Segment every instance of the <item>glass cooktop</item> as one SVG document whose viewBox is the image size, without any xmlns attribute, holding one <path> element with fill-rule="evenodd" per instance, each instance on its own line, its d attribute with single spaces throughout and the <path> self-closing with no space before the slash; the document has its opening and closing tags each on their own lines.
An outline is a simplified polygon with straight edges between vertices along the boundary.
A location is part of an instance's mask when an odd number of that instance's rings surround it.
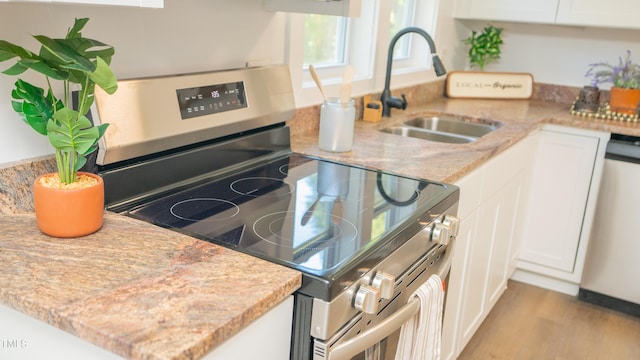
<svg viewBox="0 0 640 360">
<path fill-rule="evenodd" d="M 241 172 L 173 194 L 129 210 L 131 216 L 291 267 L 317 277 L 329 279 L 344 266 L 391 238 L 398 232 L 441 201 L 446 192 L 446 185 L 325 161 L 297 154 L 290 154 Z"/>
</svg>

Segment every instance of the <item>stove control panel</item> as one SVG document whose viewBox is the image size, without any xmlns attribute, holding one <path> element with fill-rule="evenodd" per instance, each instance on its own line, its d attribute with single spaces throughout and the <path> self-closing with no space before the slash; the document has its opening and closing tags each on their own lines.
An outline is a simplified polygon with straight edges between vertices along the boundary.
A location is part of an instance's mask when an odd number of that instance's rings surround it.
<svg viewBox="0 0 640 360">
<path fill-rule="evenodd" d="M 180 89 L 176 90 L 177 97 L 180 110 L 181 118 L 184 119 L 213 114 L 247 107 L 245 88 L 243 81 L 241 81 L 205 86 Z"/>
</svg>

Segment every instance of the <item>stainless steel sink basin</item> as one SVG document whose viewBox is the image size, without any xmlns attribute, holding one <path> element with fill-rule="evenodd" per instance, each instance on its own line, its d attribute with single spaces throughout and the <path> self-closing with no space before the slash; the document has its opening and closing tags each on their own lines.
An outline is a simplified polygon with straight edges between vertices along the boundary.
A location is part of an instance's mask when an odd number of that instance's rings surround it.
<svg viewBox="0 0 640 360">
<path fill-rule="evenodd" d="M 491 122 L 451 115 L 445 116 L 437 115 L 416 118 L 406 121 L 401 125 L 393 126 L 381 129 L 380 131 L 405 137 L 409 137 L 438 142 L 459 144 L 472 142 L 485 135 L 495 130 L 500 124 Z"/>
<path fill-rule="evenodd" d="M 495 130 L 497 126 L 489 125 L 484 123 L 472 122 L 449 118 L 434 116 L 429 117 L 423 117 L 410 120 L 404 123 L 405 125 L 433 131 L 475 137 L 480 137 Z"/>
<path fill-rule="evenodd" d="M 382 132 L 408 137 L 418 138 L 420 139 L 438 142 L 449 143 L 468 143 L 473 141 L 476 139 L 469 137 L 452 135 L 430 131 L 418 128 L 414 128 L 407 126 L 394 126 L 390 127 L 381 129 Z"/>
</svg>

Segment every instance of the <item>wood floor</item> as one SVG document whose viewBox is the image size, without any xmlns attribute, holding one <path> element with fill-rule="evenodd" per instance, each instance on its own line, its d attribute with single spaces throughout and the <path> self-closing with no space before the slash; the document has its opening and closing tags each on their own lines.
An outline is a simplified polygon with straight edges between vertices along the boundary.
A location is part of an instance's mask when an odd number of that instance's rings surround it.
<svg viewBox="0 0 640 360">
<path fill-rule="evenodd" d="M 492 311 L 463 351 L 458 360 L 483 360 L 487 359 L 522 360 L 532 359 L 541 360 L 640 360 L 640 318 L 628 315 L 580 301 L 574 297 L 542 289 L 517 282 L 510 281 L 507 289 Z"/>
</svg>

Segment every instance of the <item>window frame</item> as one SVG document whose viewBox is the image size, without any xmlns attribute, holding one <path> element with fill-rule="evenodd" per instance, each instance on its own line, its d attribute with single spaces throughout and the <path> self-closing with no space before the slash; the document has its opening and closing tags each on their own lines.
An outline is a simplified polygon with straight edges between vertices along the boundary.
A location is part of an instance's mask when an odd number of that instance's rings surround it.
<svg viewBox="0 0 640 360">
<path fill-rule="evenodd" d="M 354 67 L 355 73 L 352 85 L 352 97 L 375 93 L 379 93 L 383 90 L 389 44 L 391 0 L 371 0 L 371 6 L 363 6 L 359 18 L 351 19 L 348 29 L 350 34 L 346 44 L 352 50 L 345 55 L 348 63 Z M 304 14 L 287 13 L 287 28 L 288 36 L 286 48 L 297 108 L 312 106 L 322 104 L 322 97 L 311 77 L 307 68 L 303 68 L 304 30 Z M 393 60 L 391 89 L 414 85 L 435 79 L 432 69 L 431 58 L 427 43 L 416 34 L 407 34 L 411 37 L 410 48 L 410 58 Z M 440 0 L 421 0 L 415 2 L 414 25 L 423 28 L 435 39 L 435 30 Z M 327 96 L 338 96 L 345 64 L 340 66 L 316 67 Z"/>
</svg>

